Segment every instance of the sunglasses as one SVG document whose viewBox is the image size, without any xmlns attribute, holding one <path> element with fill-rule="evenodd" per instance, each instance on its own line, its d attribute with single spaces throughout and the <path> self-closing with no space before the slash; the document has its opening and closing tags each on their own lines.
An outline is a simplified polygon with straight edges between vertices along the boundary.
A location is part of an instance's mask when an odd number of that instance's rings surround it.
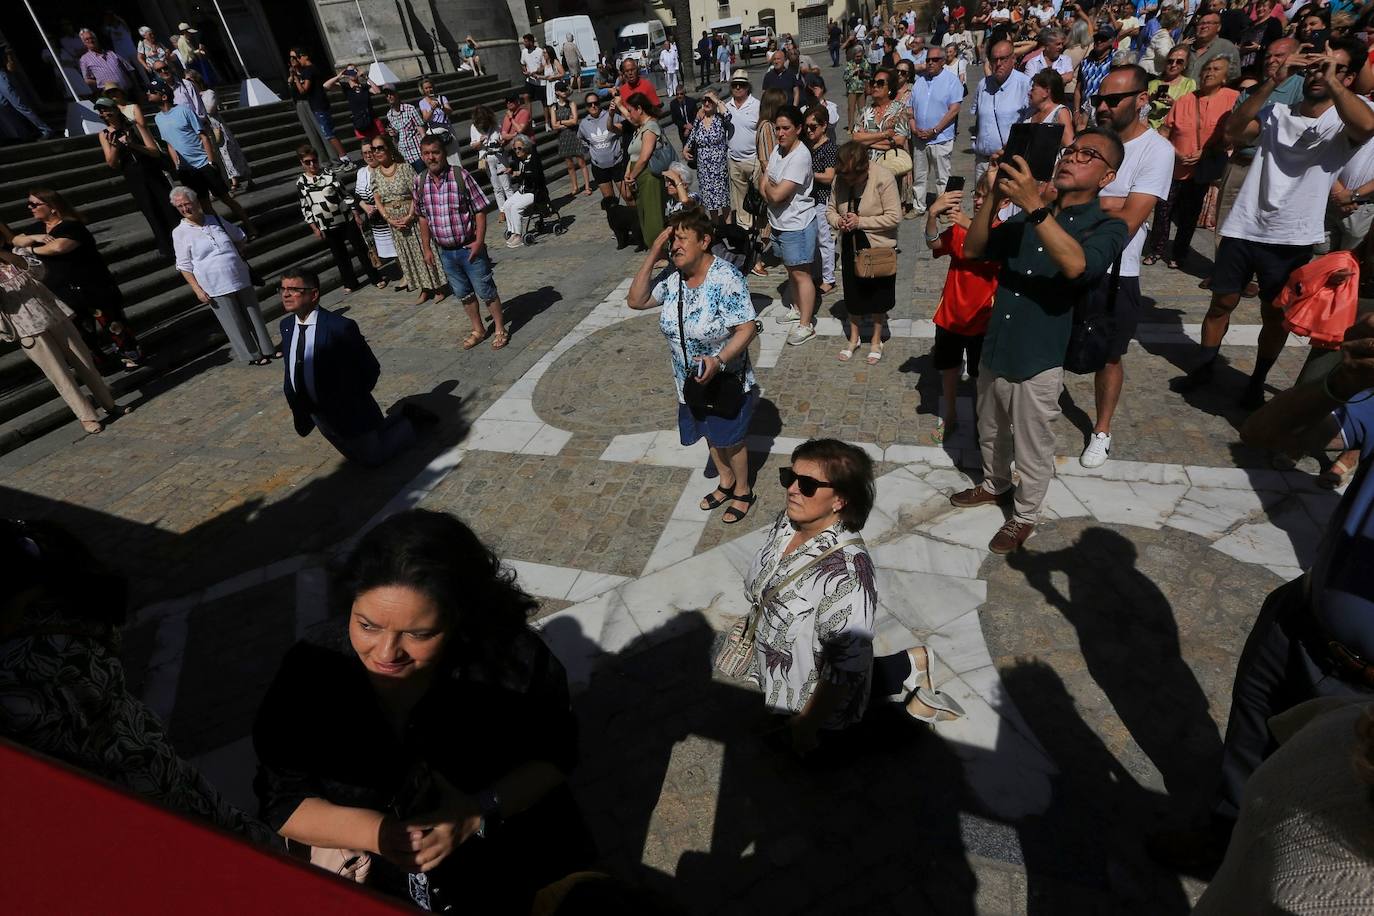
<svg viewBox="0 0 1374 916">
<path fill-rule="evenodd" d="M 299 159 L 302 164 L 317 164 L 318 160 L 313 157 Z"/>
<path fill-rule="evenodd" d="M 44 205 L 40 202 L 29 201 L 26 206 L 30 209 L 34 209 Z"/>
<path fill-rule="evenodd" d="M 785 468 L 779 468 L 779 476 L 780 482 L 784 489 L 789 489 L 795 483 L 802 495 L 809 498 L 815 495 L 818 489 L 822 487 L 833 488 L 833 484 L 807 475 L 800 475 L 789 467 Z"/>
<path fill-rule="evenodd" d="M 373 145 L 366 148 L 373 152 L 385 152 L 388 148 L 384 145 Z"/>
<path fill-rule="evenodd" d="M 889 85 L 888 81 L 884 79 L 885 80 L 871 80 L 870 85 L 877 87 L 886 87 Z"/>
<path fill-rule="evenodd" d="M 1109 94 L 1095 94 L 1090 97 L 1093 106 L 1097 107 L 1105 104 L 1109 107 L 1115 107 L 1127 99 L 1135 97 L 1139 95 L 1139 91 L 1124 92 Z"/>
</svg>

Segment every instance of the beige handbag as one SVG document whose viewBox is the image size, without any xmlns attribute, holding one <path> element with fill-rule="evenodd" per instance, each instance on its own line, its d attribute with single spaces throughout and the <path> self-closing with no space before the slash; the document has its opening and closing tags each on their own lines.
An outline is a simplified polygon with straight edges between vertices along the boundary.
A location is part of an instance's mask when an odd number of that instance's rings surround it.
<svg viewBox="0 0 1374 916">
<path fill-rule="evenodd" d="M 863 279 L 870 279 L 892 277 L 897 274 L 897 253 L 895 248 L 878 248 L 872 246 L 865 230 L 854 230 L 854 271 L 856 276 Z M 854 212 L 854 198 L 849 199 L 849 212 Z"/>
</svg>

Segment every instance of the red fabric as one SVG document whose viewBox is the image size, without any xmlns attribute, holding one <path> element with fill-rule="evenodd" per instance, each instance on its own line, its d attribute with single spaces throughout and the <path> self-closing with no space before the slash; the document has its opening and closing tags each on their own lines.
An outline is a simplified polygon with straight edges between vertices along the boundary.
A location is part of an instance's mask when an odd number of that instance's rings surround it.
<svg viewBox="0 0 1374 916">
<path fill-rule="evenodd" d="M 1000 266 L 997 262 L 964 258 L 963 251 L 966 229 L 953 224 L 940 237 L 939 243 L 931 250 L 934 257 L 949 256 L 951 260 L 939 306 L 933 320 L 936 325 L 950 332 L 970 336 L 985 334 L 989 321 L 992 302 L 997 289 Z"/>
<path fill-rule="evenodd" d="M 632 87 L 622 81 L 617 91 L 621 100 L 628 103 L 629 98 L 636 93 L 643 93 L 656 109 L 662 106 L 655 88 L 650 81 L 641 75 L 636 85 Z"/>
<path fill-rule="evenodd" d="M 2 911 L 14 914 L 128 914 L 192 913 L 205 916 L 281 913 L 343 913 L 379 916 L 416 911 L 325 872 L 256 847 L 236 837 L 162 808 L 0 739 L 0 805 L 7 827 L 0 840 L 0 855 L 5 863 Z"/>
<path fill-rule="evenodd" d="M 1274 303 L 1285 312 L 1284 325 L 1292 333 L 1310 338 L 1314 346 L 1334 349 L 1344 338 L 1344 334 L 1354 323 L 1357 311 L 1359 279 L 1359 263 L 1349 251 L 1336 251 L 1311 261 L 1291 274 L 1283 290 Z M 1334 275 L 1344 271 L 1350 272 L 1342 280 Z"/>
</svg>

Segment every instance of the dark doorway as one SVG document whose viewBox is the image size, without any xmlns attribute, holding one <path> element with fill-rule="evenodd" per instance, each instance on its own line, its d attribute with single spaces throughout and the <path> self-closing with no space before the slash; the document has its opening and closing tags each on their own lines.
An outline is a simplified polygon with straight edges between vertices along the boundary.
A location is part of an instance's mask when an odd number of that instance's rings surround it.
<svg viewBox="0 0 1374 916">
<path fill-rule="evenodd" d="M 284 72 L 287 52 L 292 47 L 298 46 L 311 52 L 314 63 L 332 70 L 335 66 L 328 44 L 321 34 L 313 6 L 308 0 L 264 0 L 262 4 L 263 16 L 279 49 L 280 69 Z"/>
</svg>

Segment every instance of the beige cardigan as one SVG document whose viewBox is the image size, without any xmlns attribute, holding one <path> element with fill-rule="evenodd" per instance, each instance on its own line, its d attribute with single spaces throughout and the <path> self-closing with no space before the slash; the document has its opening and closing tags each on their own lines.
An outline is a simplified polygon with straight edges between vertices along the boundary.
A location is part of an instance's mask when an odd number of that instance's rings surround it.
<svg viewBox="0 0 1374 916">
<path fill-rule="evenodd" d="M 868 179 L 857 202 L 856 212 L 859 216 L 859 227 L 866 232 L 871 246 L 875 248 L 896 248 L 897 234 L 903 215 L 895 177 L 878 162 L 870 162 Z M 854 188 L 837 178 L 826 208 L 826 218 L 831 228 L 838 228 L 841 216 L 854 206 Z"/>
</svg>

